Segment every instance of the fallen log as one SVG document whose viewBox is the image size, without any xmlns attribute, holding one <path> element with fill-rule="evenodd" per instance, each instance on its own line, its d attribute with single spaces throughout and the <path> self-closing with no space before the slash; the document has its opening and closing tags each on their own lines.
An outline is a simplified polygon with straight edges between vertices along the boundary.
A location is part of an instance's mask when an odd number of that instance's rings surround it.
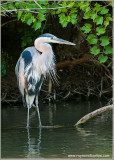
<svg viewBox="0 0 114 160">
<path fill-rule="evenodd" d="M 78 126 L 77 125 L 85 123 L 86 121 L 94 117 L 95 117 L 95 116 L 107 111 L 112 110 L 114 105 L 112 104 L 113 105 L 105 106 L 94 111 L 86 115 L 79 120 L 74 126 Z"/>
</svg>

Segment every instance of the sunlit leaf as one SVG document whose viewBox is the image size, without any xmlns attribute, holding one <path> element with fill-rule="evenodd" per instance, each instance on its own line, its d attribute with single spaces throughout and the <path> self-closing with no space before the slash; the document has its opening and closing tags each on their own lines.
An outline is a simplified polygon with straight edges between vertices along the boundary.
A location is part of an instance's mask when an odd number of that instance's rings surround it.
<svg viewBox="0 0 114 160">
<path fill-rule="evenodd" d="M 105 63 L 107 61 L 108 57 L 109 56 L 105 56 L 102 54 L 100 54 L 98 58 L 98 59 L 100 62 L 101 63 Z"/>
<path fill-rule="evenodd" d="M 103 17 L 97 16 L 96 21 L 96 22 L 97 25 L 101 24 L 102 26 L 103 21 Z"/>
<path fill-rule="evenodd" d="M 109 10 L 110 9 L 105 8 L 107 7 L 102 7 L 102 11 L 101 9 L 100 14 L 107 14 Z"/>
<path fill-rule="evenodd" d="M 98 35 L 104 34 L 105 32 L 105 27 L 104 26 L 100 26 L 96 28 L 97 34 Z"/>
<path fill-rule="evenodd" d="M 101 44 L 100 42 L 100 44 L 101 46 L 105 46 L 109 44 L 110 42 L 109 41 L 109 37 L 107 36 L 104 36 L 100 37 Z"/>
<path fill-rule="evenodd" d="M 100 53 L 100 49 L 97 48 L 97 46 L 93 46 L 90 50 L 92 54 L 97 55 Z"/>
<path fill-rule="evenodd" d="M 89 33 L 91 30 L 92 25 L 88 23 L 85 23 L 83 27 L 81 27 L 81 30 L 85 32 L 83 33 Z"/>
<path fill-rule="evenodd" d="M 96 44 L 98 40 L 96 39 L 94 34 L 90 34 L 87 38 L 87 41 L 91 44 Z"/>
<path fill-rule="evenodd" d="M 111 45 L 107 45 L 106 47 L 105 45 L 105 49 L 104 53 L 107 54 L 112 54 L 113 51 Z"/>
</svg>

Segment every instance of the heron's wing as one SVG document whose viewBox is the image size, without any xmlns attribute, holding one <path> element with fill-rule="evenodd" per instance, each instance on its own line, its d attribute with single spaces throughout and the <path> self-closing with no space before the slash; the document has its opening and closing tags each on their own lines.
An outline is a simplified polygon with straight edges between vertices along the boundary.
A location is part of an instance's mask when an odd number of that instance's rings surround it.
<svg viewBox="0 0 114 160">
<path fill-rule="evenodd" d="M 43 76 L 39 74 L 36 68 L 35 69 L 35 64 L 33 62 L 33 56 L 35 55 L 28 50 L 25 50 L 22 54 L 22 58 L 24 61 L 24 68 L 25 84 L 25 89 L 27 90 L 28 94 L 32 96 L 33 95 L 37 95 L 39 93 L 43 79 Z"/>
</svg>

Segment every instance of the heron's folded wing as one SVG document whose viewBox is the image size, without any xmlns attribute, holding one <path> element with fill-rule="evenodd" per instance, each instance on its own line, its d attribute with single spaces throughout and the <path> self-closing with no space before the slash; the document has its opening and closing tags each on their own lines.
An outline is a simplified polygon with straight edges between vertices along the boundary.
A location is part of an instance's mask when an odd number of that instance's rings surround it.
<svg viewBox="0 0 114 160">
<path fill-rule="evenodd" d="M 33 63 L 32 58 L 33 58 L 30 51 L 25 50 L 22 54 L 22 57 L 24 61 L 24 67 L 25 83 L 25 87 L 27 90 L 29 95 L 37 95 L 39 93 L 43 79 L 43 77 L 41 74 L 40 76 L 37 70 L 36 70 L 34 66 L 36 65 L 34 64 Z"/>
</svg>

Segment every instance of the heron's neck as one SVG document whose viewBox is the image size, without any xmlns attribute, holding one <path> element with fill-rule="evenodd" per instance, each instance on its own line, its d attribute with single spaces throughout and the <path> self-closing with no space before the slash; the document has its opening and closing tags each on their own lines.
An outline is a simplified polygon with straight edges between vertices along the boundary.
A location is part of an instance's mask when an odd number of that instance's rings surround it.
<svg viewBox="0 0 114 160">
<path fill-rule="evenodd" d="M 39 61 L 38 65 L 40 66 L 38 67 L 37 68 L 41 67 L 40 68 L 43 74 L 51 72 L 49 71 L 52 70 L 55 72 L 54 70 L 56 69 L 54 69 L 55 65 L 55 58 L 52 48 L 50 44 L 41 42 L 41 40 L 39 43 L 38 39 L 36 39 L 34 45 L 37 50 L 43 53 L 40 55 L 38 62 Z"/>
<path fill-rule="evenodd" d="M 43 53 L 49 52 L 48 53 L 52 51 L 51 46 L 50 44 L 46 43 L 42 40 L 40 39 L 36 39 L 34 43 L 35 48 L 39 51 Z"/>
<path fill-rule="evenodd" d="M 34 43 L 35 48 L 42 53 L 40 57 L 41 60 L 45 63 L 46 62 L 47 64 L 47 61 L 51 63 L 53 60 L 54 56 L 52 48 L 50 44 L 43 42 L 40 38 L 40 42 L 39 39 L 36 39 Z"/>
</svg>

